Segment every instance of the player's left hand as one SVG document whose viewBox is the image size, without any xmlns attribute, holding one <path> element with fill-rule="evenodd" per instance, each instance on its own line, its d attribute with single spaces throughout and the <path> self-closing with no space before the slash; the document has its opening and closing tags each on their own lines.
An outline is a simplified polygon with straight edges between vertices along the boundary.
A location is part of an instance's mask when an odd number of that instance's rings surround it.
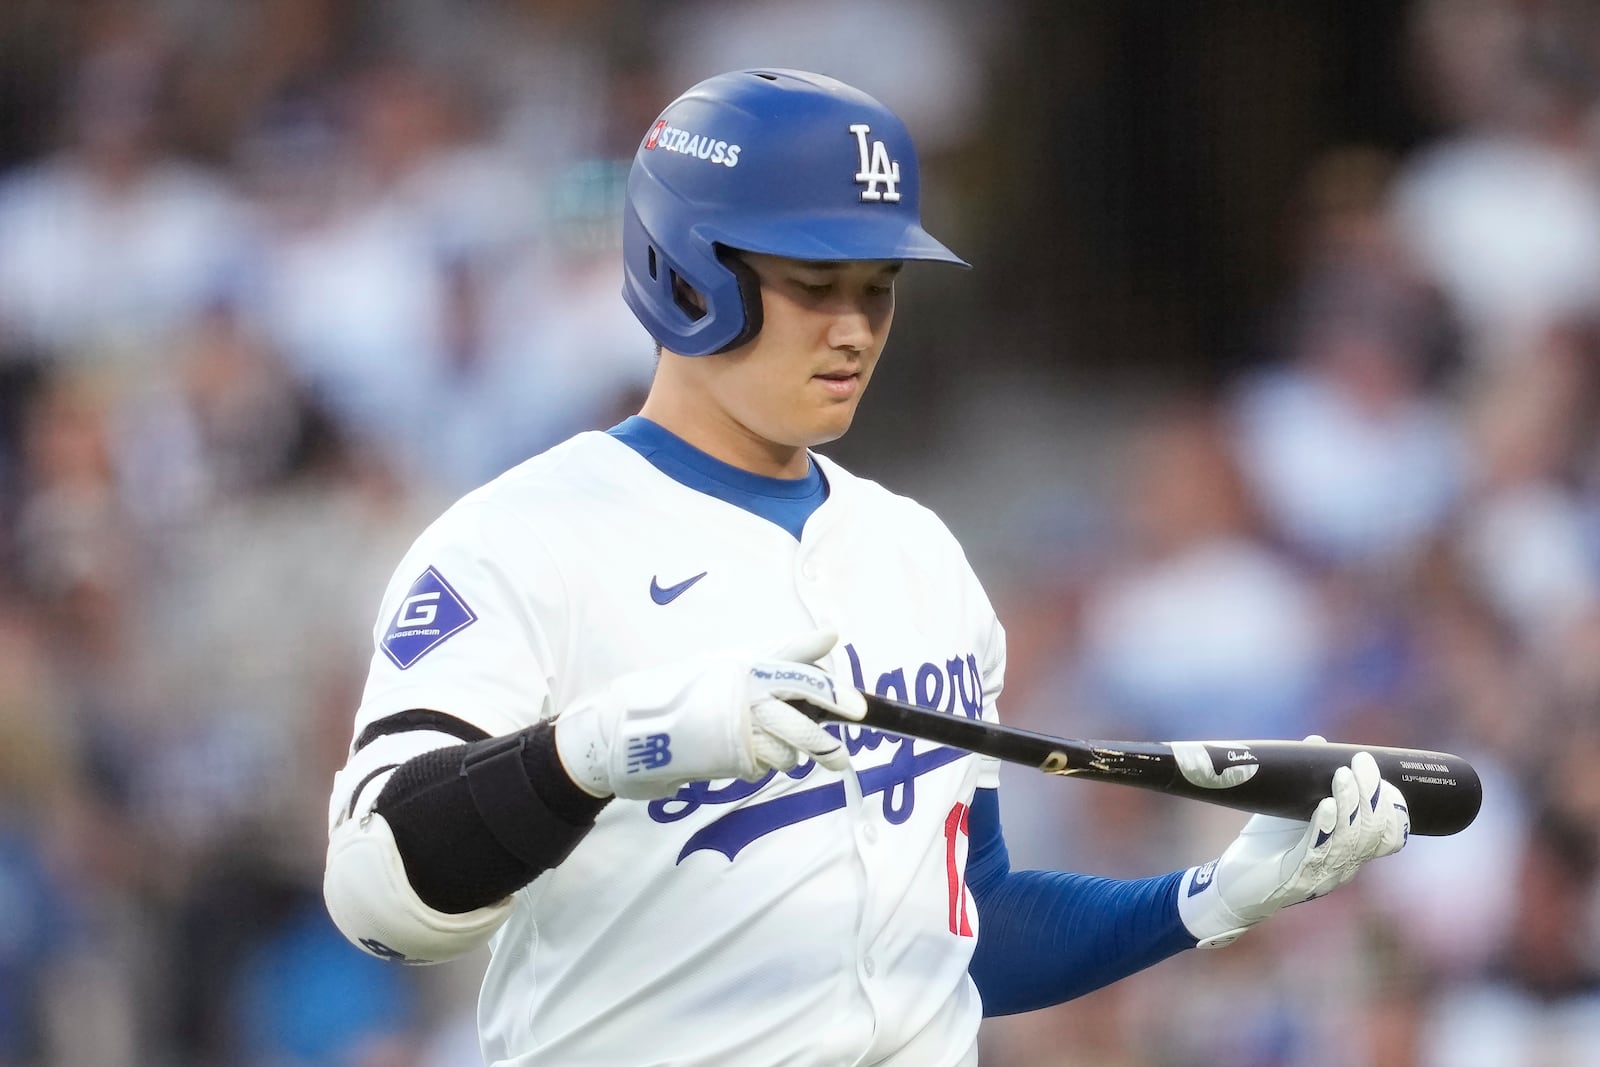
<svg viewBox="0 0 1600 1067">
<path fill-rule="evenodd" d="M 1399 851 L 1409 837 L 1409 817 L 1404 797 L 1394 785 L 1382 779 L 1372 755 L 1362 752 L 1334 773 L 1331 795 L 1320 802 L 1309 822 L 1255 814 L 1217 861 L 1187 871 L 1179 889 L 1179 915 L 1201 948 L 1229 944 L 1248 928 L 1282 908 L 1318 897 L 1351 880 L 1367 861 Z"/>
<path fill-rule="evenodd" d="M 688 782 L 732 778 L 756 780 L 773 771 L 786 771 L 808 757 L 830 770 L 843 771 L 850 759 L 839 737 L 786 702 L 803 699 L 842 719 L 859 720 L 867 711 L 861 691 L 816 664 L 837 644 L 837 634 L 825 629 L 802 634 L 766 656 L 725 650 L 622 675 L 599 692 L 563 711 L 556 721 L 556 747 L 562 762 L 575 783 L 594 795 L 646 799 L 670 796 Z"/>
</svg>

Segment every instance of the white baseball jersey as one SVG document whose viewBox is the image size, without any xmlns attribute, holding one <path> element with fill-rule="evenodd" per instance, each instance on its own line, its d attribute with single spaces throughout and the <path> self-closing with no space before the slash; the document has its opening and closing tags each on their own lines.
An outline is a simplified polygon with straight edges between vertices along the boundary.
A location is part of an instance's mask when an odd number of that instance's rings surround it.
<svg viewBox="0 0 1600 1067">
<path fill-rule="evenodd" d="M 924 1067 L 975 1063 L 981 1001 L 967 973 L 979 922 L 965 889 L 966 813 L 976 788 L 998 785 L 996 763 L 957 750 L 845 726 L 853 771 L 842 776 L 808 762 L 758 783 L 733 780 L 691 784 L 666 801 L 611 801 L 570 857 L 517 893 L 511 917 L 495 935 L 478 1011 L 484 1054 L 493 1065 L 880 1065 Z M 1004 634 L 958 543 L 932 512 L 816 456 L 831 491 L 797 540 L 774 523 L 672 480 L 622 441 L 598 432 L 578 435 L 463 498 L 423 533 L 400 565 L 383 601 L 373 661 L 355 729 L 408 708 L 437 709 L 501 736 L 548 718 L 620 674 L 728 646 L 768 652 L 800 632 L 827 625 L 842 636 L 827 668 L 869 690 L 958 714 L 993 719 L 1004 668 Z M 336 787 L 335 810 L 347 800 L 348 782 Z"/>
</svg>

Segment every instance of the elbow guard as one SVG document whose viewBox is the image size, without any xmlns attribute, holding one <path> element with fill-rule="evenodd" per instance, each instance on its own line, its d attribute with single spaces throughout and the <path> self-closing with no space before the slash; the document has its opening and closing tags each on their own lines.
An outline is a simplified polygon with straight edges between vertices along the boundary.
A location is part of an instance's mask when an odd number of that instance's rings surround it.
<svg viewBox="0 0 1600 1067">
<path fill-rule="evenodd" d="M 411 886 L 391 828 L 384 817 L 376 812 L 342 821 L 330 834 L 324 881 L 324 897 L 330 916 L 347 939 L 374 957 L 407 964 L 429 964 L 459 957 L 485 944 L 505 920 L 513 905 L 509 897 L 489 906 L 458 914 L 440 912 L 424 903 Z"/>
</svg>

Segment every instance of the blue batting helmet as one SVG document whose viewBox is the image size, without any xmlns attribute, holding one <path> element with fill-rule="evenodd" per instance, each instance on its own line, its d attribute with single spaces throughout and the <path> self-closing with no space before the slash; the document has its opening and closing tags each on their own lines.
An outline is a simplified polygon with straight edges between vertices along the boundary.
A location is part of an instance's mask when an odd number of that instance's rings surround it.
<svg viewBox="0 0 1600 1067">
<path fill-rule="evenodd" d="M 725 252 L 747 251 L 815 261 L 928 260 L 968 265 L 921 227 L 918 162 L 907 128 L 895 114 L 867 94 L 826 76 L 794 70 L 764 69 L 726 73 L 701 82 L 668 105 L 648 131 L 636 153 L 627 185 L 623 239 L 625 300 L 655 340 L 671 352 L 698 357 L 735 347 L 755 336 L 761 325 L 760 293 L 752 271 Z M 699 301 L 684 298 L 684 285 L 693 290 Z"/>
</svg>

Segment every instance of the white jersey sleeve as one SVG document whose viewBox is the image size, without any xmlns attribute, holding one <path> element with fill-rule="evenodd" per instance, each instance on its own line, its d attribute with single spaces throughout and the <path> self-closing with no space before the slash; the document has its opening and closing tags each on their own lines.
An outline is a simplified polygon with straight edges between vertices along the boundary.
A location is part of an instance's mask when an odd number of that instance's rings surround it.
<svg viewBox="0 0 1600 1067">
<path fill-rule="evenodd" d="M 384 595 L 374 631 L 374 652 L 356 723 L 357 732 L 378 719 L 415 708 L 441 711 L 497 737 L 527 727 L 551 715 L 551 664 L 557 659 L 542 621 L 564 612 L 564 590 L 559 571 L 546 565 L 537 540 L 516 517 L 481 498 L 467 497 L 423 532 L 397 568 Z"/>
<path fill-rule="evenodd" d="M 341 820 L 366 814 L 396 766 L 423 752 L 467 740 L 473 730 L 491 736 L 510 734 L 552 715 L 549 668 L 555 654 L 542 621 L 563 613 L 564 585 L 553 568 L 541 569 L 546 560 L 520 523 L 479 493 L 460 500 L 421 534 L 396 568 L 383 597 L 373 633 L 374 650 L 351 742 L 351 758 L 335 778 L 329 809 L 330 833 Z M 356 750 L 365 730 L 381 719 L 416 709 L 442 713 L 467 727 L 455 735 L 425 724 L 419 728 L 385 734 Z"/>
</svg>

